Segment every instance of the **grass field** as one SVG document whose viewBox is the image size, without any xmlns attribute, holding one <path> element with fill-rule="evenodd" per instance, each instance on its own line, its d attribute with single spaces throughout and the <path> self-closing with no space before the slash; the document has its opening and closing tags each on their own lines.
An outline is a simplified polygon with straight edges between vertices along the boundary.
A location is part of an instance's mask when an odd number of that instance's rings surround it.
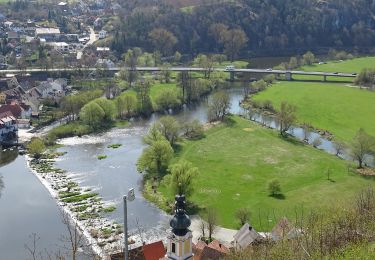
<svg viewBox="0 0 375 260">
<path fill-rule="evenodd" d="M 357 58 L 349 60 L 341 61 L 330 61 L 325 64 L 314 64 L 310 66 L 303 66 L 300 70 L 309 71 L 316 71 L 333 72 L 354 73 L 358 73 L 364 68 L 375 68 L 375 57 L 364 57 L 360 58 Z"/>
<path fill-rule="evenodd" d="M 359 128 L 363 128 L 370 134 L 375 135 L 375 92 L 348 87 L 343 84 L 304 82 L 287 82 L 286 81 L 276 83 L 266 90 L 254 96 L 254 100 L 271 100 L 277 109 L 282 101 L 286 101 L 297 106 L 297 119 L 299 123 L 308 123 L 315 127 L 327 130 L 334 134 L 339 139 L 348 141 L 353 137 Z"/>
<path fill-rule="evenodd" d="M 177 155 L 176 161 L 183 158 L 191 162 L 199 169 L 200 173 L 194 180 L 194 192 L 190 200 L 203 208 L 212 207 L 218 210 L 219 224 L 229 228 L 239 228 L 234 215 L 237 209 L 243 207 L 249 208 L 252 214 L 251 223 L 259 230 L 267 230 L 273 226 L 276 220 L 283 216 L 294 219 L 296 210 L 300 214 L 303 208 L 305 213 L 312 209 L 328 209 L 343 203 L 359 190 L 367 185 L 374 185 L 374 180 L 366 179 L 348 171 L 349 162 L 341 160 L 334 156 L 292 140 L 287 141 L 279 137 L 277 131 L 266 129 L 239 117 L 232 117 L 231 123 L 227 125 L 220 125 L 207 131 L 204 139 L 196 141 L 185 141 Z M 276 178 L 280 181 L 283 197 L 275 198 L 270 196 L 267 187 L 268 181 Z M 166 181 L 158 188 L 161 193 L 171 199 L 173 198 Z M 326 172 L 329 168 L 331 172 L 331 181 L 327 179 Z"/>
<path fill-rule="evenodd" d="M 150 97 L 154 107 L 156 107 L 155 100 L 156 98 L 160 93 L 162 91 L 165 89 L 175 89 L 177 90 L 178 88 L 176 84 L 177 83 L 156 83 L 151 86 L 150 93 Z M 123 91 L 122 95 L 131 95 L 136 96 L 136 94 L 135 90 L 129 90 L 124 92 Z"/>
</svg>

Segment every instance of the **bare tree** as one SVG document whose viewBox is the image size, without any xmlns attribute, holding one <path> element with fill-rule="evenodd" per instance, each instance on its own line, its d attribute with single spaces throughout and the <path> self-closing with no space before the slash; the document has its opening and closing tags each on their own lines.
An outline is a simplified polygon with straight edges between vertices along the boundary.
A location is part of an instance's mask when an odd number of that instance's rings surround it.
<svg viewBox="0 0 375 260">
<path fill-rule="evenodd" d="M 202 235 L 202 237 L 205 237 L 206 223 L 203 219 L 200 221 L 200 228 Z"/>
<path fill-rule="evenodd" d="M 210 243 L 212 240 L 212 236 L 215 231 L 215 230 L 217 227 L 217 213 L 215 209 L 211 208 L 210 207 L 207 211 L 207 226 L 209 238 Z"/>
<path fill-rule="evenodd" d="M 84 233 L 79 230 L 78 223 L 71 220 L 69 215 L 65 212 L 61 212 L 62 218 L 62 222 L 66 227 L 67 231 L 67 235 L 62 235 L 60 240 L 64 243 L 63 248 L 68 251 L 70 255 L 72 260 L 76 260 L 77 259 L 77 255 L 79 248 L 87 246 L 85 242 L 85 239 L 83 234 Z"/>
</svg>

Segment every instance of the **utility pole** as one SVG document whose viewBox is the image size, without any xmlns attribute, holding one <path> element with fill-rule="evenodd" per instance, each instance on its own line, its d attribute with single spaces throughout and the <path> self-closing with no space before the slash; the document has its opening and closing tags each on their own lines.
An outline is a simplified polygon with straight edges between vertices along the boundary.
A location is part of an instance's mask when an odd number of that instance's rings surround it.
<svg viewBox="0 0 375 260">
<path fill-rule="evenodd" d="M 125 260 L 129 260 L 128 249 L 128 237 L 127 218 L 127 201 L 132 201 L 135 199 L 134 188 L 130 188 L 132 189 L 129 189 L 128 194 L 123 196 L 124 210 L 124 258 Z"/>
</svg>

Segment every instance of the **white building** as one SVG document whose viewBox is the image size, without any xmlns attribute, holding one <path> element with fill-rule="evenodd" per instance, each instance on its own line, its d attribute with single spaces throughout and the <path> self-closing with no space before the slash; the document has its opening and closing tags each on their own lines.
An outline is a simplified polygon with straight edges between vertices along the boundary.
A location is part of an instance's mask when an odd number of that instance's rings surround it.
<svg viewBox="0 0 375 260">
<path fill-rule="evenodd" d="M 6 115 L 4 115 L 0 117 L 0 142 L 5 142 L 10 141 L 16 138 L 18 129 L 16 119 L 12 116 Z"/>
<path fill-rule="evenodd" d="M 98 38 L 101 39 L 102 39 L 106 38 L 107 34 L 108 33 L 104 30 L 103 30 L 99 31 L 99 33 Z"/>
</svg>

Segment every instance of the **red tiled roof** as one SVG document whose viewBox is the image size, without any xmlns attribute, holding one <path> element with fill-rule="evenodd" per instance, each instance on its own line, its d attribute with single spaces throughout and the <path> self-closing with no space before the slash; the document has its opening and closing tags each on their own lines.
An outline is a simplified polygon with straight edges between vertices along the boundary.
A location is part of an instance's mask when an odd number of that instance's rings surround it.
<svg viewBox="0 0 375 260">
<path fill-rule="evenodd" d="M 146 260 L 159 260 L 159 259 L 164 257 L 166 253 L 166 251 L 163 243 L 161 242 L 163 241 L 160 241 L 156 242 L 149 244 L 143 246 L 143 252 Z"/>
<path fill-rule="evenodd" d="M 0 107 L 0 114 L 3 113 L 7 112 L 11 112 L 13 116 L 17 118 L 21 116 L 22 110 L 22 108 L 17 104 L 7 104 L 9 105 L 4 105 Z"/>
<path fill-rule="evenodd" d="M 223 257 L 230 252 L 229 249 L 216 240 L 207 245 L 205 242 L 199 240 L 197 244 L 193 244 L 194 260 L 214 260 L 219 259 Z"/>
</svg>

